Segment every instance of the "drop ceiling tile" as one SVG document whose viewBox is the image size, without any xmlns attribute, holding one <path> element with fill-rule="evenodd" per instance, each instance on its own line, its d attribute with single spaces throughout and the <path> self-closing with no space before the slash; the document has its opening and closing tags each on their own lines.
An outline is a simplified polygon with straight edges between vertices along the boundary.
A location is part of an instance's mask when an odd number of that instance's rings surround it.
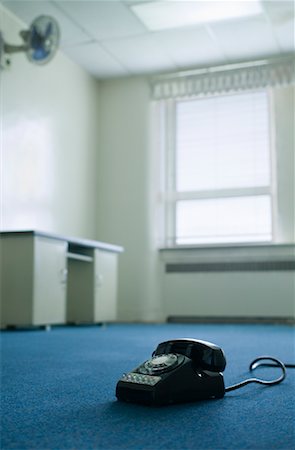
<svg viewBox="0 0 295 450">
<path fill-rule="evenodd" d="M 264 0 L 262 3 L 265 12 L 273 24 L 279 24 L 289 20 L 290 19 L 294 19 L 294 15 L 295 5 L 293 1 L 287 0 Z"/>
<path fill-rule="evenodd" d="M 143 73 L 148 73 L 157 72 L 165 70 L 175 70 L 176 66 L 173 61 L 159 46 L 157 42 L 152 35 L 143 35 L 138 37 L 106 41 L 103 42 L 104 47 L 120 61 L 130 71 L 134 74 Z"/>
<path fill-rule="evenodd" d="M 274 27 L 274 31 L 275 33 L 280 46 L 283 52 L 294 52 L 295 50 L 295 20 L 293 19 L 294 20 L 289 20 L 284 23 L 278 24 Z"/>
<path fill-rule="evenodd" d="M 58 6 L 74 21 L 91 34 L 93 38 L 100 40 L 110 38 L 115 38 L 135 35 L 146 31 L 144 27 L 127 6 L 123 2 L 115 1 L 62 1 L 58 0 Z"/>
<path fill-rule="evenodd" d="M 56 7 L 54 3 L 46 1 L 3 1 L 4 6 L 12 12 L 24 22 L 28 27 L 36 17 L 40 15 L 48 15 L 54 17 L 59 24 L 61 32 L 61 47 L 89 41 L 89 37 L 81 28 L 76 25 L 61 11 Z"/>
<path fill-rule="evenodd" d="M 293 1 L 265 1 L 263 5 L 264 5 L 264 10 L 272 25 L 273 30 L 280 47 L 283 52 L 291 52 L 295 50 L 295 5 Z"/>
<path fill-rule="evenodd" d="M 232 60 L 240 60 L 260 57 L 279 53 L 280 50 L 275 37 L 271 26 L 268 21 L 264 16 L 258 16 L 260 17 L 210 25 L 213 34 L 216 38 L 225 55 Z"/>
<path fill-rule="evenodd" d="M 129 72 L 122 66 L 97 43 L 90 43 L 88 44 L 84 44 L 66 49 L 65 52 L 67 55 L 69 57 L 79 65 L 85 68 L 92 75 L 97 78 L 105 78 L 117 76 L 126 76 Z"/>
<path fill-rule="evenodd" d="M 179 68 L 199 65 L 205 65 L 226 62 L 223 54 L 220 50 L 219 45 L 208 33 L 205 27 L 201 26 L 199 27 L 186 29 L 165 31 L 154 33 L 154 39 L 159 45 L 173 60 Z"/>
</svg>

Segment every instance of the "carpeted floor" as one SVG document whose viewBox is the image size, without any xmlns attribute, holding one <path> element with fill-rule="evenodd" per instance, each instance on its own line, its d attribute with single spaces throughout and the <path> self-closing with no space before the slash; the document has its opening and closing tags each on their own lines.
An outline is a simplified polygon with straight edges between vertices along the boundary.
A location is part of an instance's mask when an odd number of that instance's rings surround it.
<svg viewBox="0 0 295 450">
<path fill-rule="evenodd" d="M 1 449 L 8 449 L 123 449 L 182 450 L 209 449 L 213 450 L 230 449 L 266 449 L 295 450 L 295 369 L 289 369 L 284 383 L 271 387 L 251 384 L 237 391 L 230 392 L 222 399 L 156 408 L 117 402 L 115 396 L 116 383 L 123 373 L 129 371 L 148 358 L 159 342 L 172 338 L 189 337 L 212 341 L 223 348 L 227 358 L 227 366 L 224 373 L 226 386 L 249 377 L 248 365 L 258 355 L 272 355 L 286 362 L 295 362 L 295 349 L 294 328 L 290 326 L 274 325 L 191 325 L 174 324 L 156 325 L 126 325 L 122 324 L 103 327 L 58 327 L 51 330 L 1 332 L 2 416 Z M 255 375 L 270 379 L 279 375 L 279 368 L 261 368 L 256 370 Z"/>
</svg>

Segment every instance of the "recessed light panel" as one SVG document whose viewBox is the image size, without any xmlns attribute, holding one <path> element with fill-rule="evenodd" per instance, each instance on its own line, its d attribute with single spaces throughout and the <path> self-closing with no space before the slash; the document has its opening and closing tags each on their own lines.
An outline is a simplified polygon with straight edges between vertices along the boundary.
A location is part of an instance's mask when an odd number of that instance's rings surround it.
<svg viewBox="0 0 295 450">
<path fill-rule="evenodd" d="M 131 9 L 147 28 L 152 31 L 196 25 L 203 23 L 207 23 L 257 15 L 262 13 L 262 8 L 258 0 L 233 0 L 229 1 L 219 0 L 210 0 L 204 1 L 193 0 L 189 1 L 175 0 L 164 0 L 160 1 L 155 1 L 132 5 Z"/>
</svg>

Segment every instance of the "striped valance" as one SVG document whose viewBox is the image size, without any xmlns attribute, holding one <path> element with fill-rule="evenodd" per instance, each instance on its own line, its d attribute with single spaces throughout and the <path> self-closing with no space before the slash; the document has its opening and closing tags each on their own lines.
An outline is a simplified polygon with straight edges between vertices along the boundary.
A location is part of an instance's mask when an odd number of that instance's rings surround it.
<svg viewBox="0 0 295 450">
<path fill-rule="evenodd" d="M 294 82 L 295 78 L 295 58 L 294 55 L 278 59 L 256 61 L 244 63 L 213 67 L 191 71 L 175 73 L 168 75 L 158 76 L 151 79 L 152 95 L 154 99 L 163 99 L 185 97 L 210 94 L 219 94 L 234 91 L 250 90 L 270 86 L 274 86 L 287 85 Z"/>
</svg>

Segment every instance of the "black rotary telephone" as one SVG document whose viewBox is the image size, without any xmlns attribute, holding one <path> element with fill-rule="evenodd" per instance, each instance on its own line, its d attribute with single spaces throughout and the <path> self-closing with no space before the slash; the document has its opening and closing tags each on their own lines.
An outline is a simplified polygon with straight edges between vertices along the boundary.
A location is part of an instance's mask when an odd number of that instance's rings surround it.
<svg viewBox="0 0 295 450">
<path fill-rule="evenodd" d="M 119 400 L 150 405 L 162 405 L 215 398 L 222 398 L 226 392 L 236 389 L 253 382 L 269 385 L 278 384 L 286 377 L 285 367 L 295 367 L 291 364 L 285 365 L 276 358 L 265 356 L 255 359 L 250 366 L 250 371 L 260 365 L 269 366 L 279 366 L 283 373 L 278 379 L 268 381 L 252 378 L 232 386 L 225 388 L 222 372 L 227 364 L 223 350 L 213 343 L 195 339 L 178 339 L 163 342 L 158 345 L 151 358 L 127 374 L 123 374 L 116 387 L 116 395 Z M 270 360 L 276 364 L 261 363 L 260 360 Z"/>
</svg>

